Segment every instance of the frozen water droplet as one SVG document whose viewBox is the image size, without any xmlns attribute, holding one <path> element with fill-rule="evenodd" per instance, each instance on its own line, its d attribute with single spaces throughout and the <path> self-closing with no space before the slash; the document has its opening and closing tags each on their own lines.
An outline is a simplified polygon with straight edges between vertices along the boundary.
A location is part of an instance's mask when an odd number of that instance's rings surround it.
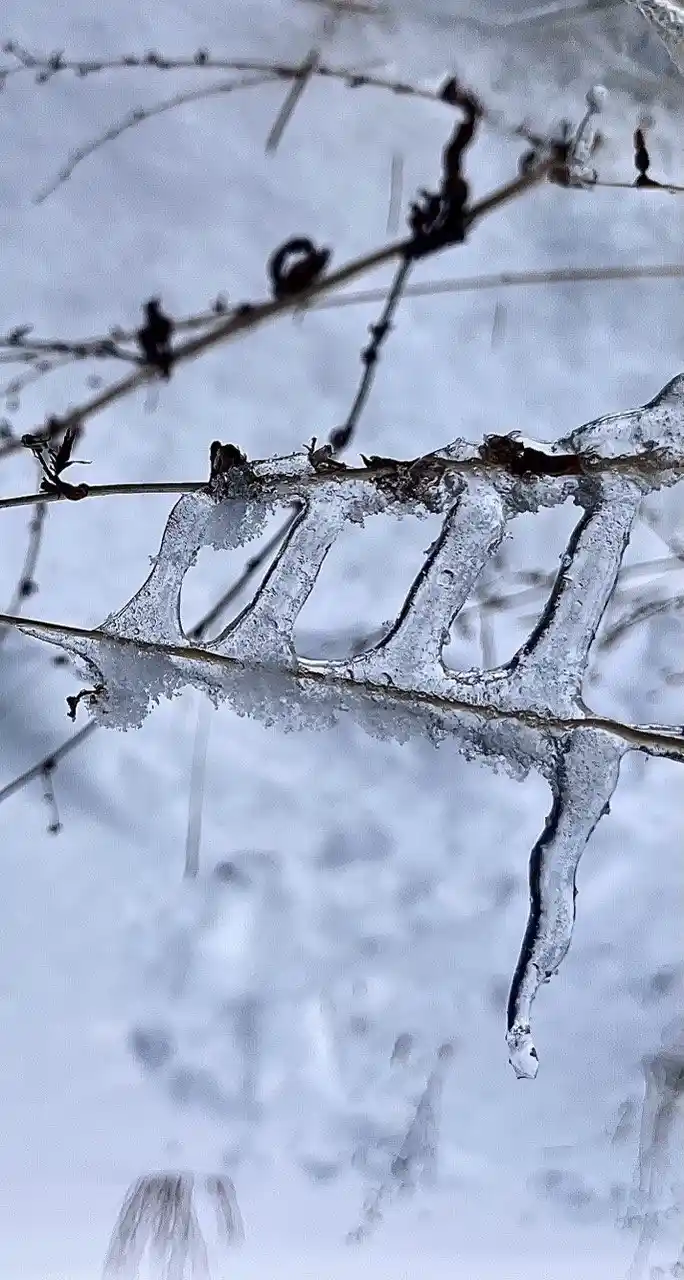
<svg viewBox="0 0 684 1280">
<path fill-rule="evenodd" d="M 513 1026 L 506 1036 L 509 1052 L 509 1060 L 518 1079 L 536 1079 L 539 1067 L 538 1054 L 533 1042 L 529 1026 Z"/>
</svg>

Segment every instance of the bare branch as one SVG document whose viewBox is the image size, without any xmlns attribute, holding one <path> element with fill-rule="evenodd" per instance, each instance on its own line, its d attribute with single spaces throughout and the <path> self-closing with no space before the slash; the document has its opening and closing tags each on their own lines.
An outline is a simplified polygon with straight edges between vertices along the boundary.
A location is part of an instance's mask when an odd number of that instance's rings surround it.
<svg viewBox="0 0 684 1280">
<path fill-rule="evenodd" d="M 89 722 L 87 725 L 23 773 L 0 789 L 0 804 L 27 785 L 36 778 L 43 778 L 48 772 L 52 773 L 60 761 L 72 751 L 82 744 L 84 740 L 97 730 L 96 722 Z"/>
<path fill-rule="evenodd" d="M 226 95 L 236 90 L 260 86 L 274 78 L 269 75 L 257 75 L 247 78 L 222 82 L 205 89 L 181 92 L 169 99 L 148 108 L 136 108 L 126 115 L 123 119 L 111 126 L 102 134 L 73 151 L 65 164 L 55 177 L 36 193 L 33 199 L 35 204 L 41 204 L 61 185 L 67 181 L 80 163 L 100 149 L 107 143 L 115 140 L 127 131 L 153 118 L 168 112 L 188 103 Z"/>
<path fill-rule="evenodd" d="M 254 330 L 267 322 L 335 289 L 375 268 L 406 254 L 412 244 L 412 236 L 391 243 L 315 280 L 311 285 L 294 295 L 240 307 L 226 319 L 218 320 L 215 327 L 174 349 L 174 367 L 196 357 L 218 345 Z M 68 427 L 79 425 L 148 382 L 155 372 L 142 368 L 111 386 L 59 419 L 54 418 L 45 433 L 47 441 L 61 436 Z M 469 226 L 546 179 L 554 160 L 548 159 L 526 173 L 498 188 L 471 207 L 466 218 Z M 0 461 L 23 448 L 20 442 L 11 440 L 0 446 Z"/>
<path fill-rule="evenodd" d="M 654 451 L 638 455 L 629 454 L 604 457 L 578 453 L 567 454 L 530 450 L 534 457 L 529 459 L 536 475 L 559 475 L 564 468 L 566 474 L 620 475 L 635 478 L 679 471 L 684 467 L 684 459 Z M 434 461 L 444 473 L 492 473 L 501 472 L 516 476 L 522 474 L 515 453 L 501 452 L 485 444 L 471 457 L 451 459 L 430 455 L 414 460 L 371 459 L 375 476 L 390 478 L 396 474 L 397 467 L 426 465 Z M 89 486 L 82 499 L 143 494 L 176 494 L 193 493 L 205 487 L 206 482 L 200 481 L 175 482 L 147 482 Z M 0 511 L 31 505 L 39 501 L 46 504 L 62 500 L 60 493 L 22 495 L 0 499 Z M 248 562 L 239 586 L 239 591 L 287 531 L 285 526 L 256 557 Z M 367 476 L 368 466 L 354 467 L 342 464 L 337 478 L 342 482 Z M 318 471 L 314 468 L 300 487 L 310 490 L 329 479 L 329 472 L 324 468 Z M 272 494 L 288 496 L 287 477 L 284 471 L 281 477 L 272 479 Z M 231 601 L 227 596 L 220 602 L 220 609 L 226 608 Z M 267 460 L 256 460 L 252 465 L 257 468 L 264 467 Z M 493 436 L 488 439 L 495 441 L 509 440 L 510 437 Z"/>
<path fill-rule="evenodd" d="M 16 588 L 7 611 L 17 615 L 23 607 L 24 601 L 34 594 L 37 589 L 35 581 L 35 573 L 40 551 L 47 510 L 44 502 L 38 501 L 33 512 L 29 526 L 29 537 L 24 560 Z M 7 634 L 6 630 L 0 628 L 0 644 Z"/>
<path fill-rule="evenodd" d="M 545 733 L 562 734 L 603 731 L 625 743 L 629 749 L 644 750 L 650 754 L 684 762 L 684 736 L 669 726 L 634 726 L 606 716 L 588 714 L 581 717 L 563 716 L 522 708 L 507 709 L 494 704 L 478 702 L 475 712 L 484 719 L 510 721 Z M 96 641 L 140 654 L 155 654 L 161 657 L 177 658 L 188 664 L 194 662 L 244 672 L 248 666 L 246 662 L 189 645 L 180 646 L 115 636 L 98 628 L 85 628 L 63 623 L 0 614 L 0 625 L 29 630 L 37 637 L 49 640 L 53 638 Z M 340 692 L 348 682 L 343 670 L 336 675 L 317 671 L 314 664 L 309 663 L 301 672 L 282 672 L 294 686 L 303 680 L 318 683 L 323 679 L 328 687 L 339 686 Z M 473 704 L 458 698 L 450 698 L 447 703 L 437 695 L 411 693 L 411 701 L 422 704 L 426 712 L 446 710 L 473 714 Z M 369 693 L 388 698 L 387 686 L 370 681 L 366 687 Z M 391 700 L 400 705 L 406 696 L 401 689 L 391 689 Z M 14 783 L 0 792 L 0 803 L 10 789 L 18 789 Z M 255 654 L 254 670 L 261 666 Z"/>
<path fill-rule="evenodd" d="M 331 432 L 329 441 L 335 452 L 345 448 L 351 441 L 361 414 L 370 394 L 377 367 L 381 347 L 390 332 L 394 315 L 400 300 L 413 263 L 410 257 L 406 256 L 400 262 L 380 317 L 378 321 L 370 326 L 371 341 L 364 349 L 361 356 L 363 371 L 359 386 L 350 410 L 344 424 Z"/>
<path fill-rule="evenodd" d="M 346 422 L 331 433 L 330 444 L 336 452 L 346 447 L 351 441 L 361 413 L 367 401 L 375 375 L 381 349 L 391 330 L 394 315 L 408 280 L 409 272 L 416 261 L 439 249 L 463 243 L 469 225 L 468 208 L 470 189 L 463 172 L 464 157 L 473 140 L 482 112 L 478 99 L 455 79 L 451 78 L 442 88 L 442 100 L 460 109 L 462 117 L 455 127 L 442 153 L 442 172 L 438 189 L 434 192 L 422 190 L 410 207 L 408 223 L 412 233 L 412 244 L 400 259 L 390 291 L 378 321 L 370 327 L 371 341 L 362 351 L 363 375 Z"/>
<path fill-rule="evenodd" d="M 4 48 L 20 60 L 20 65 L 0 72 L 0 82 L 9 75 L 29 69 L 35 72 L 37 83 L 45 83 L 60 72 L 71 71 L 80 77 L 108 70 L 138 68 L 168 70 L 178 69 L 229 70 L 248 74 L 240 81 L 221 82 L 205 90 L 186 91 L 149 108 L 136 109 L 101 135 L 74 151 L 58 175 L 37 194 L 35 200 L 38 204 L 69 178 L 79 163 L 106 143 L 155 115 L 161 114 L 185 103 L 228 93 L 235 89 L 256 86 L 279 79 L 292 80 L 292 89 L 269 137 L 266 150 L 274 150 L 287 121 L 307 83 L 313 75 L 339 80 L 348 88 L 371 87 L 431 101 L 443 101 L 441 90 L 432 90 L 390 79 L 348 69 L 329 67 L 322 64 L 318 47 L 311 50 L 303 64 L 292 66 L 247 59 L 211 59 L 205 50 L 198 50 L 192 58 L 169 59 L 153 51 L 141 56 L 127 56 L 109 61 L 67 61 L 62 54 L 39 58 L 11 43 Z M 482 116 L 488 125 L 504 136 L 531 139 L 525 124 L 510 126 L 501 115 L 482 108 Z M 333 6 L 335 12 L 348 6 Z M 360 11 L 364 6 L 354 6 Z"/>
<path fill-rule="evenodd" d="M 684 277 L 684 263 L 663 264 L 619 265 L 604 267 L 567 267 L 542 271 L 502 272 L 479 276 L 448 279 L 405 286 L 401 296 L 415 298 L 500 289 L 589 282 L 604 283 L 624 281 L 678 279 Z M 28 385 L 46 373 L 57 370 L 73 360 L 92 359 L 117 359 L 137 365 L 142 364 L 139 355 L 122 347 L 121 343 L 135 343 L 137 331 L 113 328 L 109 336 L 68 341 L 53 339 L 25 339 L 21 347 L 7 336 L 0 338 L 0 348 L 7 347 L 6 355 L 0 354 L 0 364 L 14 360 L 36 362 L 41 352 L 66 353 L 61 361 L 39 361 L 26 377 L 0 387 L 0 396 L 16 395 Z M 383 302 L 387 291 L 380 289 L 369 289 L 314 299 L 306 309 L 311 311 L 326 310 Z M 218 317 L 239 309 L 229 307 L 225 299 L 219 296 L 207 311 L 193 314 L 175 321 L 175 333 L 203 330 L 215 324 Z M 631 184 L 624 184 L 626 188 L 633 189 Z"/>
<path fill-rule="evenodd" d="M 473 277 L 458 278 L 406 286 L 403 296 L 416 298 L 444 294 L 474 292 L 493 289 L 531 287 L 542 285 L 595 282 L 600 283 L 654 279 L 676 279 L 684 277 L 684 264 L 674 264 L 654 265 L 594 267 L 571 267 L 537 271 L 513 272 L 501 272 Z M 368 304 L 382 301 L 386 295 L 381 289 L 370 289 L 317 300 L 311 306 L 312 311 Z"/>
</svg>

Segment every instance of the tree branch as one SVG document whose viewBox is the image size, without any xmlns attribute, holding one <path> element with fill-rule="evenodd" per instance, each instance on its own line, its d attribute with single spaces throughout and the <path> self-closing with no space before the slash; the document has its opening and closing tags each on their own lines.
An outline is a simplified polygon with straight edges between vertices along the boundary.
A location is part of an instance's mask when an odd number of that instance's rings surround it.
<svg viewBox="0 0 684 1280">
<path fill-rule="evenodd" d="M 296 294 L 242 307 L 225 319 L 217 321 L 215 328 L 175 348 L 173 354 L 173 367 L 190 360 L 223 343 L 253 331 L 267 322 L 333 290 L 373 269 L 406 254 L 412 243 L 412 237 L 404 237 L 349 263 L 335 271 L 319 277 L 310 285 Z M 47 442 L 61 436 L 68 427 L 82 426 L 86 421 L 156 377 L 156 371 L 144 367 L 114 384 L 59 419 L 52 419 L 44 434 Z M 468 227 L 546 179 L 554 161 L 548 158 L 524 174 L 498 188 L 471 207 L 467 216 Z M 0 446 L 0 461 L 22 450 L 21 441 L 11 440 Z"/>
<path fill-rule="evenodd" d="M 396 702 L 400 706 L 406 700 L 438 715 L 445 712 L 460 712 L 493 720 L 509 721 L 545 732 L 560 734 L 598 730 L 609 733 L 625 742 L 630 749 L 645 750 L 650 754 L 684 762 L 684 732 L 667 725 L 634 726 L 599 714 L 589 713 L 582 717 L 563 716 L 524 708 L 510 709 L 479 701 L 475 704 L 456 698 L 443 699 L 440 695 L 411 690 L 406 692 L 399 687 L 375 683 L 372 679 L 356 686 L 343 669 L 338 672 L 319 671 L 315 664 L 308 663 L 300 670 L 282 670 L 282 675 L 296 687 L 302 679 L 314 684 L 323 682 L 329 689 L 336 686 L 342 691 L 348 685 Z M 29 628 L 49 641 L 51 636 L 67 637 L 104 643 L 110 646 L 171 659 L 176 658 L 234 671 L 247 671 L 252 667 L 242 658 L 233 658 L 193 645 L 182 646 L 124 637 L 99 629 L 0 614 L 0 624 L 20 629 Z M 255 657 L 254 670 L 261 665 Z M 0 802 L 5 793 L 0 792 Z"/>
</svg>

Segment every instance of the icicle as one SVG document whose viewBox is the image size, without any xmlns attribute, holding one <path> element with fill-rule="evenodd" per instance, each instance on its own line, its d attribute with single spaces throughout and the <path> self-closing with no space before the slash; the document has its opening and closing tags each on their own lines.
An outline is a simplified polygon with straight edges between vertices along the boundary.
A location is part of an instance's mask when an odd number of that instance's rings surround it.
<svg viewBox="0 0 684 1280">
<path fill-rule="evenodd" d="M 530 911 L 520 956 L 509 995 L 507 1040 L 511 1064 L 519 1078 L 535 1078 L 538 1068 L 538 1056 L 530 1031 L 531 1006 L 539 987 L 557 971 L 570 946 L 575 917 L 576 874 L 579 861 L 592 831 L 609 806 L 609 802 L 617 784 L 621 752 L 606 734 L 599 732 L 582 733 L 574 732 L 566 743 L 559 745 L 552 784 L 553 804 L 543 832 L 532 851 L 530 861 Z"/>
</svg>

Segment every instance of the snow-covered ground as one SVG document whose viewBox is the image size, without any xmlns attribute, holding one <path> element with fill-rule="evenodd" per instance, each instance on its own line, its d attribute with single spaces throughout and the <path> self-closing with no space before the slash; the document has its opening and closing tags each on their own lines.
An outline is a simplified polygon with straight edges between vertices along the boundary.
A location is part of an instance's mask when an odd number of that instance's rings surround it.
<svg viewBox="0 0 684 1280">
<path fill-rule="evenodd" d="M 448 1274 L 554 1280 L 623 1274 L 636 1238 L 616 1226 L 635 1175 L 643 1059 L 682 1012 L 682 780 L 677 764 L 628 757 L 609 816 L 600 823 L 580 867 L 577 927 L 569 957 L 535 1007 L 542 1066 L 536 1082 L 517 1082 L 507 1062 L 503 1010 L 527 912 L 527 857 L 550 802 L 541 778 L 515 782 L 444 747 L 376 742 L 351 726 L 287 736 L 221 710 L 211 716 L 200 880 L 189 890 L 181 884 L 197 700 L 186 694 L 125 736 L 100 730 L 55 775 L 63 832 L 50 838 L 38 782 L 2 806 L 0 1277 L 86 1279 L 97 1274 L 125 1188 L 140 1175 L 166 1166 L 232 1174 L 245 1220 L 246 1242 L 222 1273 L 239 1277 Z M 392 154 L 402 154 L 405 195 L 434 180 L 449 125 L 443 109 L 326 82 L 309 87 L 274 158 L 262 147 L 285 88 L 265 88 L 195 104 L 146 124 L 94 155 L 42 206 L 30 199 L 76 146 L 131 109 L 198 83 L 198 74 L 119 72 L 83 81 L 62 75 L 45 87 L 16 76 L 0 96 L 0 329 L 31 321 L 40 335 L 78 337 L 137 322 L 142 301 L 158 293 L 173 315 L 201 309 L 220 291 L 234 298 L 263 297 L 267 255 L 291 233 L 330 243 L 339 264 L 385 239 Z M 594 416 L 645 402 L 682 368 L 681 285 L 678 281 L 587 285 L 405 300 L 358 436 L 363 451 L 408 456 L 495 430 L 554 440 Z M 283 320 L 179 370 L 167 387 L 120 403 L 91 422 L 80 448 L 92 482 L 203 479 L 211 440 L 233 440 L 255 458 L 289 452 L 341 422 L 356 387 L 360 349 L 376 309 L 359 306 Z M 482 41 L 406 1 L 392 29 L 347 25 L 335 45 L 335 61 L 356 66 L 376 59 L 431 85 L 455 69 L 512 121 L 577 116 L 593 80 L 617 86 L 606 112 L 602 172 L 629 180 L 636 106 L 622 91 L 626 63 L 592 38 L 575 47 L 561 29 Z M 416 279 L 555 266 L 674 261 L 681 257 L 684 201 L 665 195 L 619 191 L 569 192 L 547 187 L 482 223 L 468 245 L 416 270 Z M 5 0 L 0 33 L 36 51 L 89 55 L 159 50 L 296 59 L 307 49 L 316 13 L 288 0 L 144 5 L 126 0 L 103 12 L 80 0 L 49 10 L 36 0 Z M 144 579 L 172 501 L 156 495 L 52 506 L 31 614 L 91 626 L 124 602 Z M 381 518 L 340 538 L 301 622 L 310 635 L 367 633 L 395 612 L 433 532 L 429 523 Z M 0 660 L 0 786 L 68 736 L 63 699 L 76 685 L 46 646 L 10 636 Z M 638 721 L 681 721 L 681 686 L 663 687 L 659 670 L 677 668 L 682 626 L 653 627 L 607 659 L 590 691 L 595 708 Z M 345 1245 L 400 1146 L 444 1043 L 454 1046 L 436 1088 L 437 1154 L 415 1196 L 391 1199 L 369 1242 Z M 574 512 L 521 517 L 505 552 L 508 567 L 556 568 Z M 79 366 L 26 392 L 12 422 L 22 432 L 88 395 Z M 195 620 L 233 576 L 239 560 L 204 553 L 183 589 L 186 618 Z M 669 115 L 654 106 L 653 171 L 683 180 L 676 81 L 668 78 Z M 516 148 L 487 131 L 467 162 L 478 193 L 515 172 Z M 0 588 L 9 599 L 25 547 L 27 512 L 1 512 Z M 496 660 L 508 658 L 530 626 L 512 612 L 495 625 Z M 31 491 L 35 473 L 25 457 L 0 469 L 1 494 Z M 664 555 L 659 539 L 641 527 L 629 560 Z M 664 1263 L 677 1257 L 683 1223 L 675 1217 L 659 1242 Z M 639 65 L 663 72 L 661 50 L 652 41 L 639 50 Z M 659 1188 L 666 1203 L 676 1199 L 676 1155 Z M 667 496 L 668 529 L 677 531 L 677 489 Z M 237 871 L 221 883 L 212 868 L 229 861 Z"/>
</svg>

